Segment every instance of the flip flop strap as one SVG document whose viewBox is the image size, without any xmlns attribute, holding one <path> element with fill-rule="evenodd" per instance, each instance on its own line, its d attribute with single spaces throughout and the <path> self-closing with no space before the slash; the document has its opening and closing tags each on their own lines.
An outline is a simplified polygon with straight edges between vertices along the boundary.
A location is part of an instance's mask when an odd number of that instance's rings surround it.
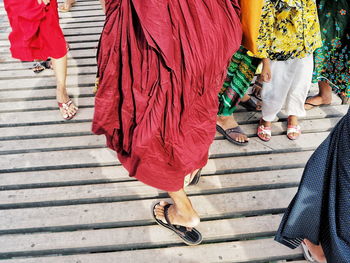
<svg viewBox="0 0 350 263">
<path fill-rule="evenodd" d="M 244 134 L 243 130 L 239 127 L 241 126 L 236 126 L 238 127 L 230 128 L 225 131 L 227 134 L 234 133 Z"/>
<path fill-rule="evenodd" d="M 58 102 L 58 106 L 61 108 L 66 109 L 64 110 L 68 110 L 72 103 L 72 101 L 71 100 L 67 101 L 69 102 L 63 103 Z"/>
<path fill-rule="evenodd" d="M 168 209 L 170 208 L 171 204 L 168 204 L 164 206 L 164 216 L 167 223 L 170 227 L 175 228 L 170 221 L 168 215 Z"/>
<path fill-rule="evenodd" d="M 168 210 L 172 204 L 168 204 L 164 206 L 164 216 L 167 223 L 170 228 L 177 233 L 183 236 L 185 236 L 188 231 L 183 232 L 178 229 L 178 227 L 183 227 L 185 226 L 180 226 L 180 224 L 177 228 L 177 226 L 172 224 L 169 219 L 168 214 Z"/>
</svg>

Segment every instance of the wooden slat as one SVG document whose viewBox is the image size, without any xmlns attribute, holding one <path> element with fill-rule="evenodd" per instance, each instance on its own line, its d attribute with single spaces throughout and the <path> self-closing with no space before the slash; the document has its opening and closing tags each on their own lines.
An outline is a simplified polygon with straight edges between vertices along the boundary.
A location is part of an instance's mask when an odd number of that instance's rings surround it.
<svg viewBox="0 0 350 263">
<path fill-rule="evenodd" d="M 23 70 L 21 71 L 0 71 L 0 78 L 3 80 L 17 78 L 28 78 L 32 77 L 33 78 L 45 78 L 49 76 L 53 76 L 54 72 L 51 70 L 45 70 L 39 74 L 41 75 L 40 76 L 32 71 L 33 70 Z M 81 75 L 92 74 L 96 74 L 96 66 L 89 66 L 85 67 L 75 67 L 69 68 L 68 75 Z"/>
<path fill-rule="evenodd" d="M 19 98 L 10 102 L 6 101 L 0 102 L 0 113 L 8 112 L 6 113 L 17 111 L 15 112 L 28 111 L 26 112 L 33 111 L 54 110 L 58 110 L 57 103 L 56 99 L 45 99 L 41 97 L 37 97 L 37 93 L 33 93 L 31 94 L 36 97 L 21 98 L 25 100 L 18 100 Z M 74 100 L 74 102 L 77 106 L 83 108 L 90 107 L 94 107 L 94 97 L 90 96 L 89 92 L 91 93 L 92 88 L 87 88 L 85 94 L 81 94 L 80 90 L 76 90 L 75 93 L 73 88 L 68 89 L 70 97 Z M 51 90 L 46 92 L 48 92 L 46 97 L 53 97 L 56 91 Z M 0 138 L 5 137 L 6 132 L 0 128 Z M 31 127 L 28 127 L 28 133 L 31 129 Z M 39 130 L 43 130 L 42 126 Z M 35 112 L 40 115 L 40 112 Z M 17 129 L 12 129 L 13 132 Z M 88 97 L 81 97 L 82 95 Z M 17 94 L 21 97 L 20 93 Z M 51 126 L 46 128 L 50 129 Z M 30 92 L 26 94 L 30 95 Z"/>
<path fill-rule="evenodd" d="M 107 263 L 123 262 L 127 263 L 142 262 L 165 263 L 201 263 L 224 262 L 254 262 L 258 261 L 267 262 L 274 260 L 285 259 L 290 259 L 300 257 L 301 253 L 299 249 L 293 250 L 287 248 L 270 239 L 257 240 L 230 242 L 215 244 L 208 244 L 195 247 L 176 247 L 148 250 L 140 250 L 98 254 L 64 256 L 58 257 L 46 257 L 8 260 L 4 260 L 3 263 L 75 263 L 79 262 L 90 263 L 102 262 Z"/>
<path fill-rule="evenodd" d="M 162 191 L 149 187 L 138 181 L 133 180 L 128 182 L 111 183 L 71 186 L 14 190 L 0 191 L 0 207 L 19 204 L 22 206 L 26 204 L 37 203 L 42 203 L 62 201 L 77 200 L 107 199 L 117 201 L 131 199 L 154 198 L 158 196 Z M 250 190 L 266 188 L 273 188 L 298 184 L 302 173 L 302 169 L 285 169 L 287 170 L 268 171 L 249 173 L 228 174 L 203 176 L 197 186 L 187 187 L 186 192 L 191 195 L 238 190 Z M 128 179 L 126 174 L 111 174 L 110 179 L 114 180 L 119 179 Z M 85 177 L 79 180 L 87 180 L 89 177 L 99 179 L 103 177 L 98 173 L 91 175 L 86 173 Z M 33 182 L 28 178 L 24 178 L 21 184 L 38 182 L 38 178 Z M 49 182 L 52 176 L 48 175 L 49 177 L 39 181 L 41 183 Z M 72 177 L 75 175 L 67 173 Z M 43 176 L 37 175 L 39 178 Z"/>
<path fill-rule="evenodd" d="M 166 229 L 153 225 L 149 226 L 105 229 L 67 232 L 49 233 L 37 233 L 22 235 L 6 235 L 0 236 L 0 242 L 2 245 L 0 248 L 0 257 L 4 257 L 6 253 L 17 254 L 25 252 L 29 253 L 34 252 L 46 251 L 47 254 L 56 250 L 65 251 L 82 249 L 94 251 L 98 248 L 109 247 L 114 247 L 119 250 L 124 249 L 148 247 L 180 243 L 179 238 Z M 265 215 L 267 216 L 248 217 L 201 222 L 197 228 L 203 235 L 204 241 L 225 240 L 230 240 L 257 235 L 270 234 L 275 232 L 281 220 L 281 215 Z"/>
<path fill-rule="evenodd" d="M 50 89 L 28 90 L 0 91 L 0 95 L 1 95 L 0 101 L 3 102 L 14 100 L 26 100 L 35 99 L 46 98 L 55 97 L 56 95 L 56 89 L 52 88 Z M 69 95 L 74 96 L 93 96 L 92 87 L 72 87 L 67 89 Z M 41 102 L 36 102 L 39 103 Z"/>
<path fill-rule="evenodd" d="M 91 129 L 91 123 L 88 121 L 83 123 L 65 122 L 61 124 L 37 125 L 18 127 L 6 127 L 0 128 L 0 140 L 3 140 L 17 138 L 35 138 L 39 135 L 46 137 L 51 137 L 64 136 L 71 134 L 90 133 Z M 6 103 L 0 103 L 0 107 L 5 111 L 26 109 L 31 107 L 31 110 L 50 108 L 54 108 L 56 111 L 56 100 L 41 100 L 39 101 L 25 101 Z M 339 121 L 340 117 L 335 117 L 335 118 L 303 120 L 300 124 L 303 133 L 311 133 L 328 131 L 335 126 L 335 124 Z M 90 97 L 88 98 L 75 98 L 74 102 L 78 105 L 83 107 L 87 106 L 92 108 L 93 104 L 94 98 Z M 276 122 L 273 125 L 273 135 L 285 134 L 286 129 L 286 123 Z M 248 136 L 255 136 L 257 123 L 251 124 L 241 125 L 242 129 L 246 132 Z M 217 139 L 224 139 L 221 134 L 217 133 L 216 136 Z M 42 114 L 41 110 L 40 112 L 36 112 L 36 114 Z M 231 149 L 237 149 L 235 147 Z"/>
<path fill-rule="evenodd" d="M 25 229 L 56 228 L 78 228 L 90 226 L 94 228 L 100 225 L 128 226 L 142 223 L 153 222 L 153 218 L 151 212 L 152 205 L 158 200 L 155 199 L 142 200 L 96 204 L 73 205 L 65 206 L 11 209 L 5 210 L 0 210 L 0 232 L 3 233 L 11 231 L 21 231 Z M 191 197 L 191 201 L 200 217 L 204 219 L 228 217 L 233 215 L 250 214 L 255 214 L 264 211 L 280 211 L 286 208 L 289 203 L 296 192 L 296 188 L 287 188 L 283 189 L 265 190 L 260 191 L 216 194 L 205 196 L 195 196 Z"/>
<path fill-rule="evenodd" d="M 5 158 L 0 158 L 0 172 L 13 172 L 25 169 L 25 170 L 52 169 L 57 166 L 60 167 L 76 167 L 99 166 L 114 165 L 120 163 L 116 159 L 116 155 L 114 151 L 104 148 L 100 149 L 74 150 L 67 150 L 47 152 L 41 152 L 14 154 L 10 154 Z M 269 157 L 256 155 L 249 158 L 244 156 L 210 159 L 205 169 L 207 173 L 214 173 L 229 169 L 231 170 L 252 168 L 252 163 L 254 168 L 272 167 L 283 168 L 281 167 L 299 166 L 305 163 L 310 154 L 311 153 L 308 151 L 298 153 L 297 152 L 278 154 L 270 154 Z M 293 158 L 293 160 L 286 159 L 282 156 L 289 156 L 289 158 Z M 239 162 L 239 164 L 233 165 L 229 162 Z"/>
<path fill-rule="evenodd" d="M 75 58 L 73 59 L 82 58 L 92 58 L 96 56 L 96 49 L 85 49 L 83 50 L 70 50 L 67 55 L 69 59 L 70 58 Z M 10 53 L 6 54 L 1 53 L 0 56 L 2 60 L 1 62 L 14 62 L 18 63 L 18 60 L 14 59 L 10 57 Z M 96 41 L 99 39 L 98 35 L 92 35 L 90 36 L 86 36 L 85 39 L 86 37 L 85 41 L 89 41 L 91 37 L 91 40 Z M 69 39 L 76 40 L 80 39 L 79 38 L 79 36 L 77 37 L 67 37 L 67 40 L 69 44 Z M 85 42 L 84 41 L 80 41 L 83 42 Z"/>
<path fill-rule="evenodd" d="M 0 70 L 3 71 L 10 71 L 14 70 L 21 71 L 31 71 L 33 64 L 32 62 L 19 62 L 17 63 L 1 63 L 0 66 Z M 69 59 L 68 62 L 68 71 L 71 71 L 71 68 L 76 67 L 87 66 L 96 65 L 96 59 L 94 58 L 83 58 L 81 59 Z M 94 47 L 98 44 L 94 42 L 86 42 L 88 43 L 74 44 L 74 46 L 79 45 L 79 46 L 88 44 L 90 46 L 94 46 Z M 40 77 L 43 76 L 40 74 L 35 76 Z M 52 71 L 50 70 L 45 70 L 50 73 Z"/>
<path fill-rule="evenodd" d="M 59 114 L 57 110 L 51 110 L 49 111 L 42 111 L 41 118 L 36 118 L 38 113 L 34 112 L 25 112 L 20 115 L 16 113 L 2 113 L 0 116 L 0 126 L 27 123 L 29 119 L 31 124 L 37 123 L 37 124 L 50 122 L 55 121 L 60 121 Z M 348 109 L 348 105 L 339 105 L 337 106 L 320 108 L 316 108 L 310 111 L 308 115 L 305 119 L 310 119 L 314 118 L 321 119 L 327 117 L 337 117 L 342 116 L 346 113 Z M 236 114 L 236 118 L 239 122 L 243 124 L 250 123 L 257 123 L 259 119 L 260 113 L 240 112 Z M 93 115 L 93 109 L 91 108 L 89 109 L 81 109 L 75 120 L 87 119 L 91 119 Z M 89 93 L 89 88 L 87 88 L 85 93 Z M 76 90 L 77 94 L 80 90 Z M 72 89 L 73 92 L 75 89 Z"/>
<path fill-rule="evenodd" d="M 20 124 L 29 124 L 51 122 L 66 122 L 62 118 L 61 113 L 57 110 L 53 110 L 49 111 L 42 111 L 40 115 L 36 112 L 24 112 L 20 114 L 16 113 L 17 112 L 11 113 L 4 113 L 0 114 L 0 126 L 6 126 Z M 87 108 L 85 109 L 80 109 L 77 114 L 71 122 L 74 122 L 82 120 L 91 120 L 93 113 L 93 108 Z"/>
</svg>

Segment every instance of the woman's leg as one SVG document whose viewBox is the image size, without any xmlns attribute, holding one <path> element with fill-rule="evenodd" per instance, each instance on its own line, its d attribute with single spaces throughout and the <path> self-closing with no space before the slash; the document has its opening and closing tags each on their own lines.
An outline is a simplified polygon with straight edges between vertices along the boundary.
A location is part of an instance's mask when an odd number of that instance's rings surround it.
<svg viewBox="0 0 350 263">
<path fill-rule="evenodd" d="M 56 94 L 57 101 L 60 103 L 67 103 L 70 99 L 67 93 L 66 85 L 67 65 L 67 54 L 63 57 L 58 59 L 52 59 L 53 68 L 56 76 L 56 81 L 57 85 Z M 72 103 L 67 109 L 63 108 L 59 108 L 62 115 L 65 119 L 70 118 L 74 116 L 78 110 L 76 106 Z"/>
<path fill-rule="evenodd" d="M 168 214 L 169 220 L 172 224 L 179 225 L 192 228 L 198 225 L 200 221 L 200 219 L 197 213 L 193 208 L 191 203 L 184 190 L 182 189 L 176 192 L 168 192 L 169 196 L 173 199 L 173 204 L 168 210 Z M 157 219 L 161 220 L 166 223 L 164 215 L 164 206 L 168 203 L 161 201 L 159 205 L 156 206 L 154 211 Z"/>
</svg>

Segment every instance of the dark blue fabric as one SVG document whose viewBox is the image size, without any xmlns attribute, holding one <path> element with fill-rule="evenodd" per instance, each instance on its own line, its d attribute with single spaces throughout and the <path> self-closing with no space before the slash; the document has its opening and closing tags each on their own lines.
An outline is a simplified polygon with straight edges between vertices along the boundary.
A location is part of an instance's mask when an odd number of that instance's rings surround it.
<svg viewBox="0 0 350 263">
<path fill-rule="evenodd" d="M 299 246 L 301 241 L 305 238 L 316 244 L 322 244 L 328 263 L 350 263 L 350 109 L 347 114 L 342 118 L 327 138 L 312 155 L 305 168 L 301 182 L 297 193 L 288 208 L 283 218 L 275 238 L 275 240 L 291 248 L 295 248 Z"/>
</svg>

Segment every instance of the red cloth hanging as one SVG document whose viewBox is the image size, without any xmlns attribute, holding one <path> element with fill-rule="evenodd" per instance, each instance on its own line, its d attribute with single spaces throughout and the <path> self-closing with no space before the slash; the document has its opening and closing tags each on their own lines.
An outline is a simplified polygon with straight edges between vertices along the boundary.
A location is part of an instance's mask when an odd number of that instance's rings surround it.
<svg viewBox="0 0 350 263">
<path fill-rule="evenodd" d="M 118 152 L 119 159 L 132 176 L 149 185 L 167 191 L 177 191 L 182 188 L 185 175 L 207 164 L 208 150 L 215 136 L 216 115 L 218 110 L 218 95 L 230 58 L 238 49 L 241 43 L 241 28 L 237 1 L 221 0 L 124 0 L 114 1 L 110 0 L 106 2 L 107 19 L 101 36 L 98 57 L 98 67 L 100 82 L 95 101 L 95 112 L 93 122 L 93 133 L 106 135 L 108 146 Z"/>
<path fill-rule="evenodd" d="M 57 0 L 51 0 L 50 5 L 41 4 L 39 5 L 37 0 L 25 0 L 21 1 L 17 0 L 4 0 L 4 4 L 12 30 L 9 36 L 11 47 L 10 49 L 13 57 L 25 61 L 32 61 L 35 59 L 45 60 L 49 57 L 56 58 L 62 58 L 67 52 L 67 46 L 61 29 L 59 25 L 59 19 L 57 9 Z"/>
</svg>

